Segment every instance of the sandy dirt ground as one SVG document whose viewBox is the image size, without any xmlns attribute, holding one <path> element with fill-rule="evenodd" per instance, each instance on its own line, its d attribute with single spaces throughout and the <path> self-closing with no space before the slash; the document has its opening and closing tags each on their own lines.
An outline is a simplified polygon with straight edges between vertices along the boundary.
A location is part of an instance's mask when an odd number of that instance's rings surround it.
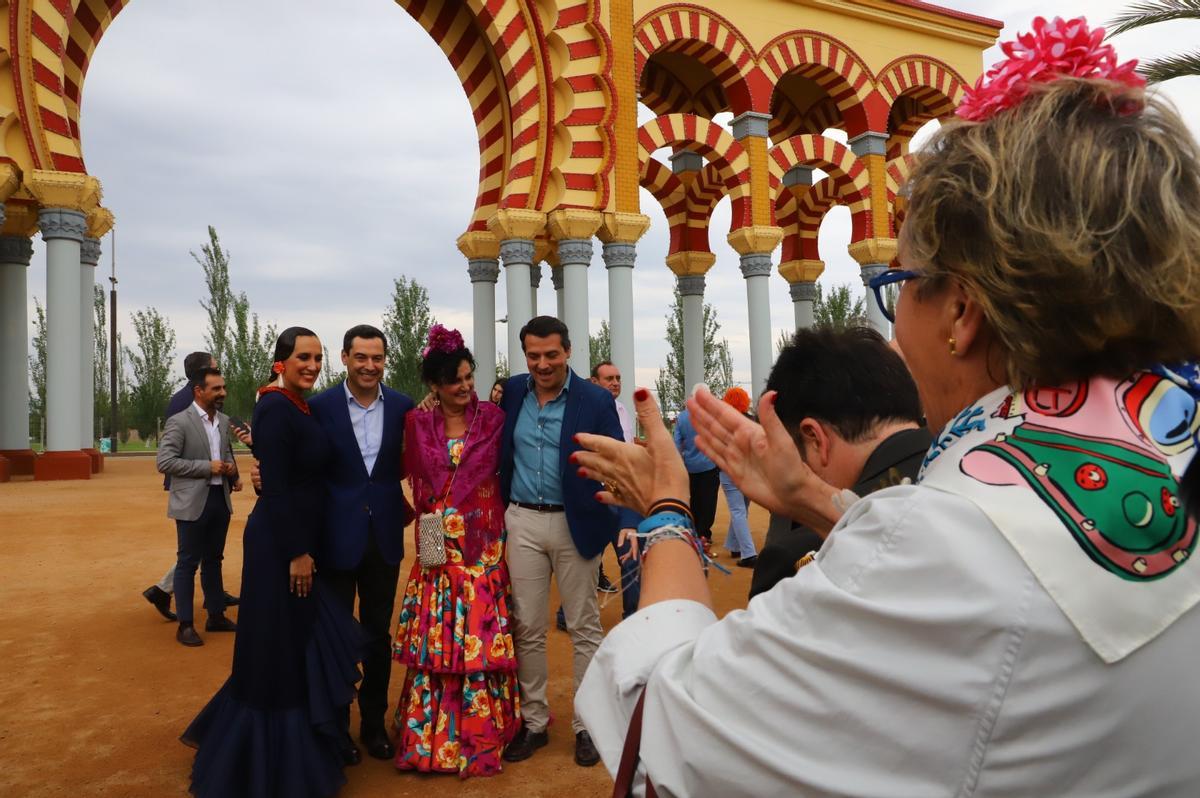
<svg viewBox="0 0 1200 798">
<path fill-rule="evenodd" d="M 229 675 L 233 635 L 203 633 L 200 589 L 197 582 L 196 615 L 206 645 L 192 650 L 174 642 L 175 625 L 165 621 L 139 594 L 173 563 L 175 548 L 174 524 L 165 517 L 166 498 L 150 457 L 109 457 L 105 471 L 88 482 L 35 483 L 24 479 L 0 485 L 0 796 L 185 796 L 193 752 L 177 741 L 180 732 Z M 369 759 L 347 771 L 348 783 L 339 796 L 427 796 L 433 789 L 443 796 L 547 796 L 601 796 L 611 794 L 611 780 L 603 765 L 588 769 L 573 763 L 571 650 L 567 634 L 552 630 L 549 647 L 551 708 L 556 720 L 550 728 L 550 745 L 525 762 L 506 765 L 503 775 L 462 781 L 452 777 L 397 773 L 390 763 Z M 225 585 L 233 594 L 240 591 L 242 530 L 254 496 L 237 494 L 224 565 Z M 751 571 L 733 568 L 731 578 L 714 571 L 710 578 L 719 615 L 745 605 Z M 620 600 L 614 594 L 601 610 L 606 630 L 620 621 Z M 750 520 L 760 546 L 767 526 L 767 513 L 755 506 Z M 722 543 L 728 518 L 722 497 L 714 537 Z M 394 668 L 391 684 L 393 706 L 403 680 L 403 666 Z M 606 554 L 605 571 L 614 578 L 620 573 L 610 549 Z M 413 561 L 411 542 L 401 577 L 406 578 Z M 733 564 L 722 549 L 722 563 Z"/>
</svg>

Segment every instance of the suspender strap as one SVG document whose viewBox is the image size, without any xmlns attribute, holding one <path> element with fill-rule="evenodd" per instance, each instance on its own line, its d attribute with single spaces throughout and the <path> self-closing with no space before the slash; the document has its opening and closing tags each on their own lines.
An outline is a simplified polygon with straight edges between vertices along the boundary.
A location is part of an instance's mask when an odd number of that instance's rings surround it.
<svg viewBox="0 0 1200 798">
<path fill-rule="evenodd" d="M 645 697 L 645 688 L 644 688 L 632 715 L 614 785 L 613 798 L 633 798 L 633 784 L 640 758 L 640 744 L 642 733 L 643 713 Z M 656 793 L 647 775 L 645 783 L 645 798 L 656 798 Z"/>
</svg>

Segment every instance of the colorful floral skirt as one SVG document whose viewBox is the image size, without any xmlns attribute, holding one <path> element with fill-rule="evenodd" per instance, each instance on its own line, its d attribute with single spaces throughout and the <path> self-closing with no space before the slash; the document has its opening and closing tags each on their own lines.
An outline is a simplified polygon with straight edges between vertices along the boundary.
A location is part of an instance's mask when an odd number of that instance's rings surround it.
<svg viewBox="0 0 1200 798">
<path fill-rule="evenodd" d="M 486 550 L 479 564 L 467 567 L 452 562 L 431 569 L 415 564 L 403 597 L 393 656 L 408 668 L 396 714 L 396 767 L 403 770 L 458 773 L 462 777 L 500 773 L 502 752 L 520 727 L 519 694 L 509 612 L 510 586 L 500 544 Z"/>
</svg>

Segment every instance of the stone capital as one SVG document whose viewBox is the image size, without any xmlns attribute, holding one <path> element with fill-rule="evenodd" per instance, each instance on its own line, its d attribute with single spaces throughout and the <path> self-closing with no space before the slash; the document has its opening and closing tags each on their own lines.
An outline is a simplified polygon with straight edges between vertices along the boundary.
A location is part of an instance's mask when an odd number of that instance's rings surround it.
<svg viewBox="0 0 1200 798">
<path fill-rule="evenodd" d="M 548 228 L 552 236 L 559 241 L 577 239 L 590 239 L 599 229 L 603 221 L 603 214 L 597 211 L 582 209 L 559 209 L 550 213 L 548 217 Z M 560 261 L 562 256 L 560 252 Z"/>
<path fill-rule="evenodd" d="M 676 152 L 669 156 L 672 172 L 677 175 L 687 173 L 700 171 L 704 165 L 703 157 L 698 153 L 691 150 L 684 149 Z"/>
<path fill-rule="evenodd" d="M 867 155 L 886 155 L 888 135 L 884 133 L 872 132 L 868 131 L 848 140 L 851 151 L 857 156 L 861 157 Z"/>
<path fill-rule="evenodd" d="M 114 214 L 108 209 L 102 206 L 98 206 L 88 214 L 87 221 L 87 237 L 99 240 L 111 230 L 115 222 Z"/>
<path fill-rule="evenodd" d="M 81 265 L 85 266 L 94 267 L 98 265 L 101 255 L 101 245 L 98 239 L 91 237 L 85 237 L 81 243 L 81 252 L 80 257 Z"/>
<path fill-rule="evenodd" d="M 715 253 L 704 251 L 680 251 L 668 255 L 666 259 L 666 265 L 677 277 L 692 276 L 702 276 L 715 265 L 716 257 Z"/>
<path fill-rule="evenodd" d="M 636 243 L 645 233 L 649 229 L 651 222 L 649 216 L 638 213 L 629 213 L 618 212 L 614 213 L 605 213 L 602 225 L 596 234 L 604 243 Z"/>
<path fill-rule="evenodd" d="M 34 201 L 18 199 L 5 203 L 4 223 L 0 231 L 1 235 L 30 238 L 38 231 L 38 207 Z"/>
<path fill-rule="evenodd" d="M 611 242 L 603 244 L 603 258 L 607 269 L 623 267 L 634 268 L 636 260 L 636 244 L 623 242 Z"/>
<path fill-rule="evenodd" d="M 561 291 L 564 287 L 563 274 L 561 268 L 552 268 L 551 273 L 552 283 L 555 291 Z"/>
<path fill-rule="evenodd" d="M 783 237 L 783 228 L 772 226 L 759 225 L 742 227 L 729 233 L 727 240 L 731 247 L 741 255 L 754 254 L 769 254 L 779 245 Z"/>
<path fill-rule="evenodd" d="M 44 208 L 38 214 L 40 231 L 44 240 L 67 239 L 82 242 L 86 235 L 86 215 L 78 210 L 59 208 Z"/>
<path fill-rule="evenodd" d="M 803 281 L 801 282 L 794 282 L 789 285 L 789 292 L 793 302 L 799 302 L 804 301 L 815 302 L 817 295 L 817 283 L 809 281 Z"/>
<path fill-rule="evenodd" d="M 484 282 L 497 283 L 500 272 L 498 259 L 494 258 L 473 258 L 468 261 L 468 271 L 471 283 L 478 282 Z"/>
<path fill-rule="evenodd" d="M 501 240 L 499 250 L 500 257 L 505 266 L 512 264 L 532 264 L 535 250 L 534 241 L 527 239 L 515 239 Z"/>
<path fill-rule="evenodd" d="M 29 237 L 23 236 L 0 235 L 0 264 L 20 265 L 28 267 L 32 258 L 33 248 L 32 242 Z"/>
<path fill-rule="evenodd" d="M 865 264 L 861 266 L 861 275 L 864 286 L 868 287 L 871 279 L 888 270 L 888 265 L 883 263 L 878 263 L 874 264 Z"/>
<path fill-rule="evenodd" d="M 771 115 L 748 111 L 739 115 L 733 119 L 731 125 L 734 138 L 740 140 L 750 137 L 767 138 Z"/>
<path fill-rule="evenodd" d="M 546 223 L 546 214 L 540 211 L 512 208 L 505 208 L 497 211 L 488 221 L 488 228 L 499 240 L 503 241 L 507 239 L 522 239 L 533 240 L 544 231 Z"/>
<path fill-rule="evenodd" d="M 593 244 L 591 238 L 583 238 L 581 239 L 559 239 L 557 248 L 559 264 L 563 266 L 581 264 L 586 266 L 590 264 L 593 252 Z"/>
<path fill-rule="evenodd" d="M 779 265 L 778 270 L 781 276 L 790 283 L 805 282 L 815 282 L 825 270 L 825 263 L 821 260 L 803 259 L 783 262 Z"/>
<path fill-rule="evenodd" d="M 543 271 L 539 261 L 535 261 L 531 266 L 530 273 L 530 281 L 532 289 L 537 289 L 540 285 L 543 275 Z"/>
<path fill-rule="evenodd" d="M 898 248 L 897 239 L 883 238 L 871 238 L 853 242 L 848 247 L 849 254 L 861 265 L 876 263 L 888 264 L 896 255 Z"/>
<path fill-rule="evenodd" d="M 85 174 L 43 170 L 35 170 L 25 174 L 25 186 L 36 199 L 42 208 L 64 209 L 78 211 L 87 214 L 97 207 L 100 201 L 102 192 L 100 182 L 95 178 Z"/>
<path fill-rule="evenodd" d="M 799 165 L 791 168 L 784 174 L 782 182 L 785 187 L 804 186 L 809 186 L 813 184 L 813 168 L 807 166 Z"/>
<path fill-rule="evenodd" d="M 703 296 L 705 288 L 705 278 L 703 274 L 697 275 L 681 275 L 677 276 L 677 287 L 678 291 L 681 296 Z"/>
<path fill-rule="evenodd" d="M 468 260 L 489 259 L 497 259 L 499 255 L 500 241 L 495 235 L 487 231 L 469 231 L 460 235 L 456 241 L 458 249 Z"/>
<path fill-rule="evenodd" d="M 769 254 L 757 253 L 750 253 L 741 256 L 740 270 L 745 278 L 758 277 L 769 277 L 772 270 L 771 256 Z"/>
</svg>

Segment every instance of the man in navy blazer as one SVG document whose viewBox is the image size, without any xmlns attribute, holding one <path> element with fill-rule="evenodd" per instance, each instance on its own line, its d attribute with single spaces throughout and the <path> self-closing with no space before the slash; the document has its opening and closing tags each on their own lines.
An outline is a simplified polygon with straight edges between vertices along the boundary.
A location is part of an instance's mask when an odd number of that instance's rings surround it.
<svg viewBox="0 0 1200 798">
<path fill-rule="evenodd" d="M 619 529 L 637 526 L 637 514 L 598 503 L 594 497 L 602 485 L 580 477 L 568 457 L 580 448 L 573 438 L 579 431 L 624 439 L 612 396 L 606 390 L 575 374 L 566 364 L 571 348 L 567 326 L 554 317 L 538 316 L 526 324 L 519 333 L 529 373 L 511 377 L 506 383 L 501 406 L 506 414 L 501 453 L 501 491 L 506 504 L 507 552 L 514 605 L 515 639 L 524 726 L 503 754 L 506 761 L 524 760 L 548 742 L 547 668 L 546 649 L 551 574 L 557 582 L 573 645 L 576 689 L 603 637 L 596 595 L 599 559 L 605 547 L 616 540 Z M 572 721 L 576 738 L 575 761 L 587 767 L 599 762 L 598 752 L 578 717 Z"/>
<path fill-rule="evenodd" d="M 332 453 L 326 476 L 327 492 L 325 530 L 316 558 L 324 581 L 350 612 L 358 595 L 359 618 L 366 640 L 363 664 L 364 677 L 359 692 L 360 738 L 372 757 L 389 760 L 395 755 L 385 725 L 392 655 L 390 626 L 404 545 L 405 528 L 414 514 L 403 493 L 401 457 L 405 414 L 414 406 L 411 398 L 382 385 L 387 345 L 383 332 L 369 325 L 359 325 L 346 332 L 341 355 L 348 374 L 345 380 L 309 400 L 312 413 L 329 435 Z M 358 761 L 360 755 L 352 743 L 346 750 L 349 764 Z M 349 735 L 349 707 L 344 718 Z"/>
</svg>

